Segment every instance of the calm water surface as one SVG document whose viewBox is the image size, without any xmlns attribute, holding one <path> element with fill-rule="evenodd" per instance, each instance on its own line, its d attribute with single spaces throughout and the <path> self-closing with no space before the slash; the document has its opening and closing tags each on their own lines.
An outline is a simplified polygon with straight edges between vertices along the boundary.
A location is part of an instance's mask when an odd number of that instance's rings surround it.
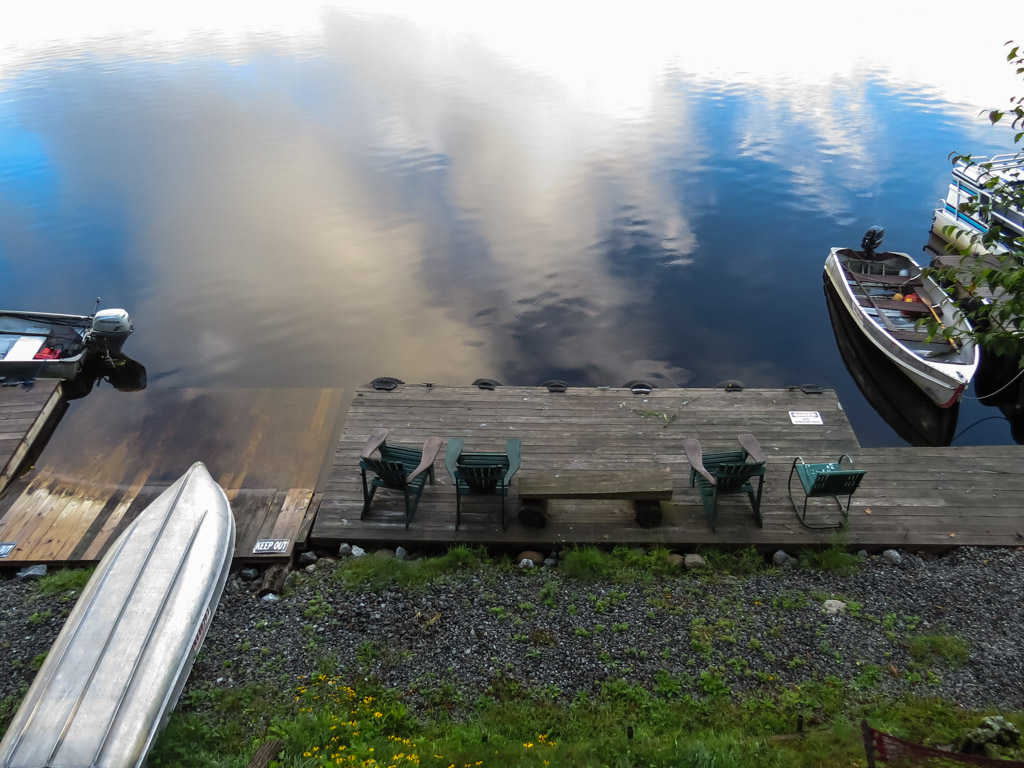
<svg viewBox="0 0 1024 768">
<path fill-rule="evenodd" d="M 901 444 L 904 440 L 868 405 L 839 355 L 822 289 L 822 265 L 831 245 L 857 245 L 868 225 L 886 226 L 886 247 L 919 255 L 928 238 L 931 213 L 948 183 L 951 150 L 988 154 L 1011 148 L 1011 137 L 977 116 L 1016 92 L 1002 46 L 1010 32 L 979 33 L 954 67 L 940 8 L 925 19 L 866 4 L 855 18 L 815 17 L 814 5 L 792 3 L 746 14 L 740 30 L 724 9 L 672 15 L 638 6 L 627 19 L 590 10 L 516 4 L 515 15 L 484 15 L 476 6 L 302 3 L 284 9 L 252 3 L 217 12 L 185 1 L 143 9 L 110 2 L 28 12 L 0 36 L 0 306 L 88 313 L 95 295 L 132 313 L 137 329 L 126 350 L 146 365 L 151 386 L 353 387 L 381 375 L 459 385 L 483 376 L 522 385 L 558 378 L 583 387 L 646 379 L 662 386 L 711 386 L 730 378 L 763 388 L 808 383 L 837 389 L 863 444 Z M 959 423 L 965 443 L 1010 443 L 1009 427 L 996 410 L 965 400 Z M 1016 18 L 1010 3 L 994 3 L 990 18 Z"/>
</svg>

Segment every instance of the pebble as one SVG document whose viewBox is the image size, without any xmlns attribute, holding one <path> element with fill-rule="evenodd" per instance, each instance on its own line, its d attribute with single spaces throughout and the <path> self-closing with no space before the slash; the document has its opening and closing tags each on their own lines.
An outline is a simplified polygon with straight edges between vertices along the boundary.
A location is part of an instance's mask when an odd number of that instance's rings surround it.
<svg viewBox="0 0 1024 768">
<path fill-rule="evenodd" d="M 881 554 L 882 558 L 893 565 L 901 565 L 903 558 L 897 550 L 891 549 L 886 549 Z"/>
<path fill-rule="evenodd" d="M 707 567 L 707 561 L 700 555 L 691 553 L 684 556 L 684 568 L 687 570 L 693 570 Z"/>
<path fill-rule="evenodd" d="M 527 560 L 531 561 L 531 566 L 542 564 L 546 558 L 541 552 L 527 550 L 520 553 L 516 558 L 516 562 L 522 567 L 523 561 Z"/>
<path fill-rule="evenodd" d="M 824 601 L 823 606 L 825 612 L 830 615 L 837 615 L 841 613 L 846 609 L 847 605 L 845 602 L 834 599 L 829 599 Z"/>
<path fill-rule="evenodd" d="M 784 551 L 782 550 L 778 550 L 773 554 L 772 561 L 774 565 L 782 567 L 790 567 L 796 564 L 797 560 Z"/>
</svg>

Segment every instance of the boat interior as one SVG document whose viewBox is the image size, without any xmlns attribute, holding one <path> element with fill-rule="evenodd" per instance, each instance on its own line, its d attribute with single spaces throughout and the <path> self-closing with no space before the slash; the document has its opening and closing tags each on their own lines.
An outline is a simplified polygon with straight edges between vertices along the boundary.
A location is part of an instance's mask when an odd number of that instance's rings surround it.
<svg viewBox="0 0 1024 768">
<path fill-rule="evenodd" d="M 901 342 L 915 354 L 938 363 L 970 363 L 974 358 L 973 345 L 960 343 L 937 336 L 930 340 L 927 330 L 919 321 L 934 318 L 947 327 L 963 322 L 947 303 L 943 304 L 944 295 L 934 283 L 922 279 L 919 267 L 903 254 L 888 252 L 875 253 L 870 256 L 852 249 L 840 249 L 836 252 L 852 293 L 866 314 L 891 336 Z"/>
<path fill-rule="evenodd" d="M 83 350 L 85 330 L 82 326 L 67 324 L 53 324 L 34 317 L 30 314 L 21 315 L 9 314 L 0 316 L 0 361 L 23 361 L 35 359 L 63 359 L 77 355 Z"/>
</svg>

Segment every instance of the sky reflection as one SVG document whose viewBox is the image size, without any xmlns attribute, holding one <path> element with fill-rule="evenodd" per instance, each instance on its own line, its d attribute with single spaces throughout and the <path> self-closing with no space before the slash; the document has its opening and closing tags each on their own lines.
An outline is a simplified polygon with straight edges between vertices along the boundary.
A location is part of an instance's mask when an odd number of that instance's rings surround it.
<svg viewBox="0 0 1024 768">
<path fill-rule="evenodd" d="M 497 16 L 480 4 L 404 3 L 129 3 L 24 7 L 0 37 L 0 304 L 25 308 L 87 311 L 95 294 L 134 313 L 138 330 L 130 351 L 147 365 L 151 382 L 183 386 L 355 386 L 379 375 L 460 384 L 482 375 L 525 385 L 556 377 L 587 386 L 646 378 L 663 385 L 710 385 L 733 377 L 761 387 L 816 381 L 828 387 L 849 385 L 821 302 L 820 269 L 829 245 L 856 242 L 868 224 L 884 223 L 893 248 L 917 252 L 949 172 L 946 156 L 953 149 L 994 150 L 1006 137 L 976 119 L 979 108 L 1004 102 L 1016 86 L 1000 48 L 1007 33 L 971 29 L 974 55 L 950 64 L 948 17 L 939 7 L 917 15 L 878 2 L 847 9 L 808 3 L 763 4 L 742 14 L 718 4 L 701 10 L 633 4 L 628 15 L 587 5 L 524 3 Z M 995 3 L 990 18 L 1013 18 L 1012 5 Z"/>
</svg>

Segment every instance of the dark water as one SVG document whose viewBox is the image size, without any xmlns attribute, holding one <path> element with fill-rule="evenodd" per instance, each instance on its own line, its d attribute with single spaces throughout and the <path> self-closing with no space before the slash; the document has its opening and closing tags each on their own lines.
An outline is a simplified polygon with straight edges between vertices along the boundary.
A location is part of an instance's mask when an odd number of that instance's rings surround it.
<svg viewBox="0 0 1024 768">
<path fill-rule="evenodd" d="M 652 17 L 641 27 L 658 45 L 619 34 L 614 18 L 594 32 L 570 17 L 564 39 L 534 19 L 467 28 L 401 10 L 381 15 L 316 5 L 297 30 L 274 23 L 204 26 L 202 11 L 168 31 L 158 20 L 50 41 L 36 29 L 0 70 L 0 306 L 88 313 L 96 296 L 131 311 L 137 330 L 125 350 L 145 365 L 150 387 L 354 387 L 378 376 L 460 385 L 484 376 L 515 385 L 556 379 L 585 387 L 645 379 L 662 386 L 710 386 L 729 378 L 762 388 L 808 383 L 836 389 L 863 444 L 903 444 L 860 392 L 839 354 L 822 291 L 822 267 L 830 245 L 857 245 L 868 225 L 886 226 L 886 247 L 919 256 L 949 177 L 949 151 L 1005 152 L 1011 137 L 974 116 L 988 103 L 944 89 L 937 41 L 912 35 L 908 69 L 864 53 L 829 70 L 822 55 L 864 42 L 834 38 L 784 62 L 738 55 L 735 70 L 692 56 Z M 960 443 L 1011 443 L 1010 429 L 998 410 L 966 400 L 959 414 Z M 1005 74 L 999 43 L 977 50 L 977 83 Z"/>
</svg>

